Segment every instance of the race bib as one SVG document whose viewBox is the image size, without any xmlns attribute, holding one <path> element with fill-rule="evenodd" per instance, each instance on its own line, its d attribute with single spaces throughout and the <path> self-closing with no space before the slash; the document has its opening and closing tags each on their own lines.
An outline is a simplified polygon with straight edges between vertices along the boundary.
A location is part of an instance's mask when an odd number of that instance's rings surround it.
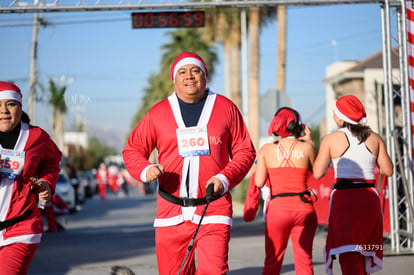
<svg viewBox="0 0 414 275">
<path fill-rule="evenodd" d="M 210 153 L 208 140 L 208 136 L 206 127 L 200 128 L 202 127 L 190 127 L 183 129 L 177 129 L 177 137 L 179 154 L 181 157 L 185 157 L 203 155 L 209 155 Z"/>
<path fill-rule="evenodd" d="M 24 162 L 25 154 L 26 153 L 17 151 L 5 149 L 0 149 L 0 175 L 2 178 L 15 179 L 20 175 L 23 168 Z"/>
</svg>

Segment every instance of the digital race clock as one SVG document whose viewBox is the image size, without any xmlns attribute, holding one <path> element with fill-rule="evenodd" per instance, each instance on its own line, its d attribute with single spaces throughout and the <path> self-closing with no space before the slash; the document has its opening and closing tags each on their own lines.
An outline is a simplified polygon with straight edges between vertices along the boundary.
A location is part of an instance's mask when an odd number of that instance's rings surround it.
<svg viewBox="0 0 414 275">
<path fill-rule="evenodd" d="M 177 12 L 146 12 L 132 13 L 132 28 L 185 28 L 204 27 L 204 11 L 184 11 L 180 12 L 176 11 Z"/>
</svg>

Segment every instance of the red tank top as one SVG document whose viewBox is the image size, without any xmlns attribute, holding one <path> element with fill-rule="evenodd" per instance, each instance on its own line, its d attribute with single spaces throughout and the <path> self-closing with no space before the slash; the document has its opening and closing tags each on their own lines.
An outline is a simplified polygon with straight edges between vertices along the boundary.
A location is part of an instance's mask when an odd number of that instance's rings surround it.
<svg viewBox="0 0 414 275">
<path fill-rule="evenodd" d="M 307 183 L 308 167 L 304 168 L 296 168 L 291 158 L 294 148 L 298 142 L 296 139 L 291 145 L 287 151 L 280 143 L 278 145 L 279 155 L 283 157 L 279 167 L 271 168 L 267 168 L 271 189 L 271 194 L 274 195 L 282 193 L 297 193 L 302 192 L 308 189 Z M 271 204 L 274 208 L 276 206 L 279 208 L 296 210 L 301 209 L 309 209 L 314 207 L 311 203 L 305 203 L 301 201 L 299 196 L 292 196 L 290 197 L 279 197 L 272 199 Z"/>
</svg>

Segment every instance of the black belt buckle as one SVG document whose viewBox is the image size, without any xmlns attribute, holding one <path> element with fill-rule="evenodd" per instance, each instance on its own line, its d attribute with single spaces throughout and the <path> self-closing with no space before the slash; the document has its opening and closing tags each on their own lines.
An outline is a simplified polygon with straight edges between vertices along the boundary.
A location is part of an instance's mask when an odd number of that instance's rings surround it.
<svg viewBox="0 0 414 275">
<path fill-rule="evenodd" d="M 184 207 L 190 207 L 195 206 L 194 201 L 193 199 L 189 198 L 181 198 L 183 208 Z"/>
</svg>

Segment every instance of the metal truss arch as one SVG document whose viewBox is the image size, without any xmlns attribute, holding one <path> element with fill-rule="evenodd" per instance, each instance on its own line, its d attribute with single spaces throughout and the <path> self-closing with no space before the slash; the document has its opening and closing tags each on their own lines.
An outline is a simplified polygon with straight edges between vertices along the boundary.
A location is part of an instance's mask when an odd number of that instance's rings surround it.
<svg viewBox="0 0 414 275">
<path fill-rule="evenodd" d="M 390 226 L 391 254 L 414 253 L 413 215 L 413 139 L 411 115 L 413 110 L 410 110 L 410 93 L 408 65 L 407 26 L 405 4 L 404 0 L 398 1 L 391 1 L 385 0 L 381 5 L 381 11 L 383 42 L 384 93 L 385 113 L 386 118 L 385 129 L 385 135 L 387 144 L 387 148 L 394 164 L 394 173 L 392 177 L 389 177 L 389 187 L 388 192 L 390 208 Z M 399 69 L 398 73 L 392 71 L 391 60 L 393 56 L 397 56 L 399 61 Z M 401 115 L 397 126 L 396 109 L 397 104 L 401 109 Z"/>
<path fill-rule="evenodd" d="M 410 103 L 410 90 L 408 76 L 407 29 L 406 24 L 405 1 L 401 0 L 274 0 L 247 0 L 243 1 L 223 0 L 201 1 L 179 0 L 159 1 L 149 0 L 31 0 L 2 0 L 0 4 L 0 13 L 31 13 L 62 12 L 85 12 L 135 10 L 162 10 L 225 8 L 246 8 L 256 6 L 276 6 L 280 5 L 297 6 L 306 6 L 348 4 L 381 4 L 382 33 L 383 39 L 384 97 L 386 121 L 385 138 L 387 146 L 395 167 L 393 176 L 389 178 L 389 192 L 391 231 L 390 235 L 391 243 L 391 253 L 397 254 L 414 252 L 413 217 L 413 211 L 412 206 L 414 190 L 413 185 L 413 139 Z M 400 101 L 402 110 L 401 127 L 395 127 L 395 109 L 396 101 Z M 392 55 L 398 55 L 400 66 L 398 74 L 392 72 L 391 60 Z"/>
<path fill-rule="evenodd" d="M 230 8 L 245 8 L 257 6 L 265 7 L 266 6 L 289 5 L 313 5 L 351 4 L 372 3 L 379 3 L 382 1 L 376 0 L 304 0 L 300 1 L 296 0 L 215 0 L 208 1 L 200 0 L 171 0 L 167 1 L 141 0 L 32 0 L 10 0 L 8 1 L 1 1 L 0 6 L 0 13 L 31 13 L 54 12 L 76 12 L 95 11 L 126 10 L 146 10 L 161 9 L 165 10 L 188 9 Z"/>
</svg>

